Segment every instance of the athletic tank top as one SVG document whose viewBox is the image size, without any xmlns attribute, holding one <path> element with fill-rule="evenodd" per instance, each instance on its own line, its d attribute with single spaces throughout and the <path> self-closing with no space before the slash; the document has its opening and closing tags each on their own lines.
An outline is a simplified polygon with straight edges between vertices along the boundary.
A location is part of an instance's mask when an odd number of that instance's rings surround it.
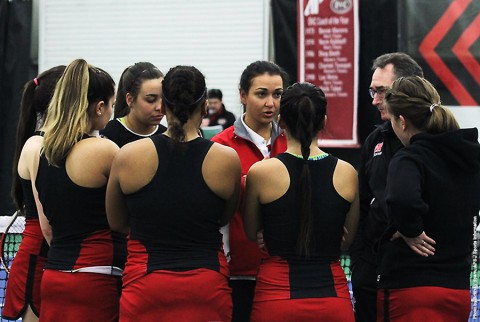
<svg viewBox="0 0 480 322">
<path fill-rule="evenodd" d="M 38 214 L 34 197 L 33 193 L 32 184 L 31 180 L 24 179 L 20 177 L 19 177 L 24 197 L 25 215 L 26 219 L 38 219 Z M 42 136 L 43 138 L 44 133 L 43 131 L 35 131 L 33 135 L 34 136 Z"/>
<path fill-rule="evenodd" d="M 151 182 L 136 192 L 126 196 L 130 224 L 129 255 L 126 272 L 128 274 L 129 264 L 136 263 L 143 267 L 149 272 L 156 270 L 161 270 L 183 271 L 200 268 L 206 268 L 219 271 L 223 254 L 221 250 L 222 237 L 219 231 L 219 219 L 225 207 L 225 201 L 213 193 L 204 180 L 202 173 L 202 165 L 206 155 L 213 143 L 202 138 L 198 138 L 184 144 L 183 152 L 177 152 L 171 149 L 171 139 L 164 135 L 150 137 L 156 148 L 158 156 L 158 169 Z"/>
<path fill-rule="evenodd" d="M 296 246 L 299 225 L 300 193 L 299 180 L 304 161 L 287 153 L 283 153 L 276 156 L 287 168 L 290 179 L 290 185 L 286 193 L 275 201 L 260 206 L 263 222 L 265 243 L 269 256 L 263 259 L 257 278 L 256 301 L 283 299 L 335 297 L 349 298 L 347 282 L 339 261 L 340 247 L 346 215 L 350 208 L 350 203 L 340 196 L 336 191 L 333 185 L 333 175 L 338 159 L 330 155 L 320 160 L 309 160 L 308 164 L 311 172 L 311 209 L 314 215 L 313 226 L 313 246 L 309 257 L 296 255 Z"/>
<path fill-rule="evenodd" d="M 313 242 L 313 252 L 311 252 L 310 259 L 325 260 L 334 260 L 340 257 L 340 246 L 346 215 L 350 207 L 350 203 L 340 196 L 336 191 L 333 185 L 333 175 L 338 159 L 329 155 L 321 160 L 309 160 L 308 163 L 310 168 L 312 189 L 311 202 L 311 209 L 314 215 Z M 303 164 L 303 160 L 286 153 L 282 153 L 276 157 L 286 166 L 290 177 L 290 185 L 286 193 L 280 198 L 270 203 L 261 206 L 264 228 L 264 238 L 270 254 L 280 256 L 286 259 L 297 258 L 295 248 L 298 235 L 300 203 L 300 192 L 299 181 Z"/>
<path fill-rule="evenodd" d="M 112 266 L 123 268 L 126 256 L 126 242 L 124 236 L 110 230 L 106 217 L 105 202 L 106 185 L 98 188 L 89 188 L 76 185 L 68 176 L 65 166 L 65 159 L 59 167 L 49 166 L 46 157 L 41 155 L 36 184 L 44 212 L 52 228 L 52 239 L 47 261 L 46 268 L 61 270 L 73 270 L 93 266 Z"/>
<path fill-rule="evenodd" d="M 20 177 L 20 181 L 24 196 L 25 214 L 26 219 L 38 219 L 38 214 L 34 197 L 32 187 L 31 180 L 27 180 Z"/>
</svg>

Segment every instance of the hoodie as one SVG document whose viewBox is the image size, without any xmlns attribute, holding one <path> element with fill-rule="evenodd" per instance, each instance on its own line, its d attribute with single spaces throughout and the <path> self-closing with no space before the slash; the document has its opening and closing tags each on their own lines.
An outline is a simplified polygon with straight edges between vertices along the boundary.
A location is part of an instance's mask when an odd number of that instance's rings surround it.
<svg viewBox="0 0 480 322">
<path fill-rule="evenodd" d="M 389 220 L 389 225 L 380 242 L 379 251 L 379 288 L 400 288 L 420 286 L 435 286 L 459 289 L 469 289 L 469 282 L 474 229 L 474 217 L 478 217 L 480 206 L 480 145 L 477 140 L 479 131 L 475 128 L 457 130 L 434 135 L 425 133 L 417 134 L 411 138 L 411 144 L 398 152 L 391 161 L 388 172 L 386 194 L 387 213 Z M 390 241 L 391 236 L 397 231 L 408 237 L 415 237 L 424 232 L 436 241 L 434 256 L 423 257 L 413 252 L 402 238 Z"/>
</svg>

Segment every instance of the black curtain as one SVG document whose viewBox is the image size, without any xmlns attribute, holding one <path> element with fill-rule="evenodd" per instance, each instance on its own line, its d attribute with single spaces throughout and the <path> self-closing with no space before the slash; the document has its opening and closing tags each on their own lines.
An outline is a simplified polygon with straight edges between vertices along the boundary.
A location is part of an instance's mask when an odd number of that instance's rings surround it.
<svg viewBox="0 0 480 322">
<path fill-rule="evenodd" d="M 358 105 L 358 134 L 360 143 L 364 142 L 369 133 L 374 129 L 374 125 L 381 123 L 379 114 L 371 104 L 371 99 L 368 92 L 372 74 L 371 65 L 375 58 L 384 53 L 397 51 L 398 46 L 397 37 L 397 15 L 396 5 L 389 0 L 358 0 L 359 6 L 360 45 L 359 52 L 359 82 Z M 275 61 L 288 72 L 294 82 L 298 80 L 297 51 L 297 0 L 272 0 L 272 11 L 274 31 L 275 55 Z M 357 166 L 359 161 L 359 149 L 338 148 L 338 149 L 329 148 L 325 150 Z"/>
<path fill-rule="evenodd" d="M 32 19 L 32 0 L 0 0 L 0 122 L 0 215 L 11 215 L 15 209 L 10 193 L 12 174 L 12 164 L 15 147 L 16 128 L 18 120 L 19 108 L 23 86 L 28 79 L 33 78 L 36 73 L 36 67 L 31 64 L 30 54 Z"/>
</svg>

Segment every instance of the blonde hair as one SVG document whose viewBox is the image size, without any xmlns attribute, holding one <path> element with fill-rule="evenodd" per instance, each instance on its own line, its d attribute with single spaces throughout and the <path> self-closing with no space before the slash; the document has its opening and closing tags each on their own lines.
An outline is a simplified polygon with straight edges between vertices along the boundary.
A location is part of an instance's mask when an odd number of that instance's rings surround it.
<svg viewBox="0 0 480 322">
<path fill-rule="evenodd" d="M 419 130 L 432 134 L 436 134 L 459 129 L 460 127 L 457 121 L 451 111 L 441 105 L 440 96 L 432 84 L 424 78 L 417 76 L 410 76 L 408 77 L 402 77 L 394 81 L 391 88 L 386 94 L 385 98 L 387 110 L 390 115 L 397 118 L 401 115 L 406 119 L 411 122 L 413 126 Z"/>
<path fill-rule="evenodd" d="M 110 75 L 104 71 L 88 64 L 84 59 L 77 59 L 68 65 L 64 73 L 58 82 L 56 86 L 54 94 L 50 103 L 44 129 L 45 133 L 44 137 L 43 152 L 49 163 L 55 166 L 60 166 L 62 160 L 66 158 L 68 154 L 76 143 L 88 132 L 91 124 L 91 119 L 89 113 L 89 107 L 94 103 L 101 101 L 108 103 L 109 99 L 113 96 L 115 84 Z"/>
</svg>

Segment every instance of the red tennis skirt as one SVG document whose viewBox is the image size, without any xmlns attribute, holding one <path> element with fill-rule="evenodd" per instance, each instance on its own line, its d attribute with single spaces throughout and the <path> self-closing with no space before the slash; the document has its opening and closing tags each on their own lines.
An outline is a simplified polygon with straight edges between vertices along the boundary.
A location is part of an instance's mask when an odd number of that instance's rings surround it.
<svg viewBox="0 0 480 322">
<path fill-rule="evenodd" d="M 123 289 L 120 304 L 120 321 L 160 321 L 164 322 L 193 321 L 231 321 L 232 308 L 231 295 L 231 290 L 228 285 L 226 277 L 220 273 L 209 269 L 196 269 L 191 271 L 181 272 L 176 272 L 161 270 L 149 273 L 127 284 Z"/>
<path fill-rule="evenodd" d="M 254 302 L 250 322 L 268 322 L 272 321 L 281 322 L 316 321 L 341 322 L 354 322 L 354 316 L 352 304 L 350 299 L 333 297 L 328 297 L 324 298 L 289 299 L 281 300 L 271 300 L 258 302 Z"/>
<path fill-rule="evenodd" d="M 424 286 L 426 287 L 415 287 L 399 289 L 388 289 L 390 290 L 379 289 L 377 293 L 377 322 L 463 322 L 468 321 L 471 307 L 470 291 L 438 287 Z"/>
<path fill-rule="evenodd" d="M 48 247 L 42 233 L 38 220 L 32 219 L 27 219 L 22 241 L 19 249 L 15 257 L 9 274 L 5 298 L 5 304 L 2 311 L 2 316 L 7 319 L 16 320 L 22 316 L 29 305 L 36 316 L 39 316 L 40 308 L 40 286 L 43 273 L 43 269 L 46 261 L 46 254 Z"/>
<path fill-rule="evenodd" d="M 93 273 L 70 273 L 47 269 L 44 273 L 41 285 L 42 309 L 40 313 L 40 321 L 46 321 L 50 322 L 61 321 L 100 321 L 104 322 L 114 321 L 118 321 L 121 278 L 117 276 Z"/>
</svg>

